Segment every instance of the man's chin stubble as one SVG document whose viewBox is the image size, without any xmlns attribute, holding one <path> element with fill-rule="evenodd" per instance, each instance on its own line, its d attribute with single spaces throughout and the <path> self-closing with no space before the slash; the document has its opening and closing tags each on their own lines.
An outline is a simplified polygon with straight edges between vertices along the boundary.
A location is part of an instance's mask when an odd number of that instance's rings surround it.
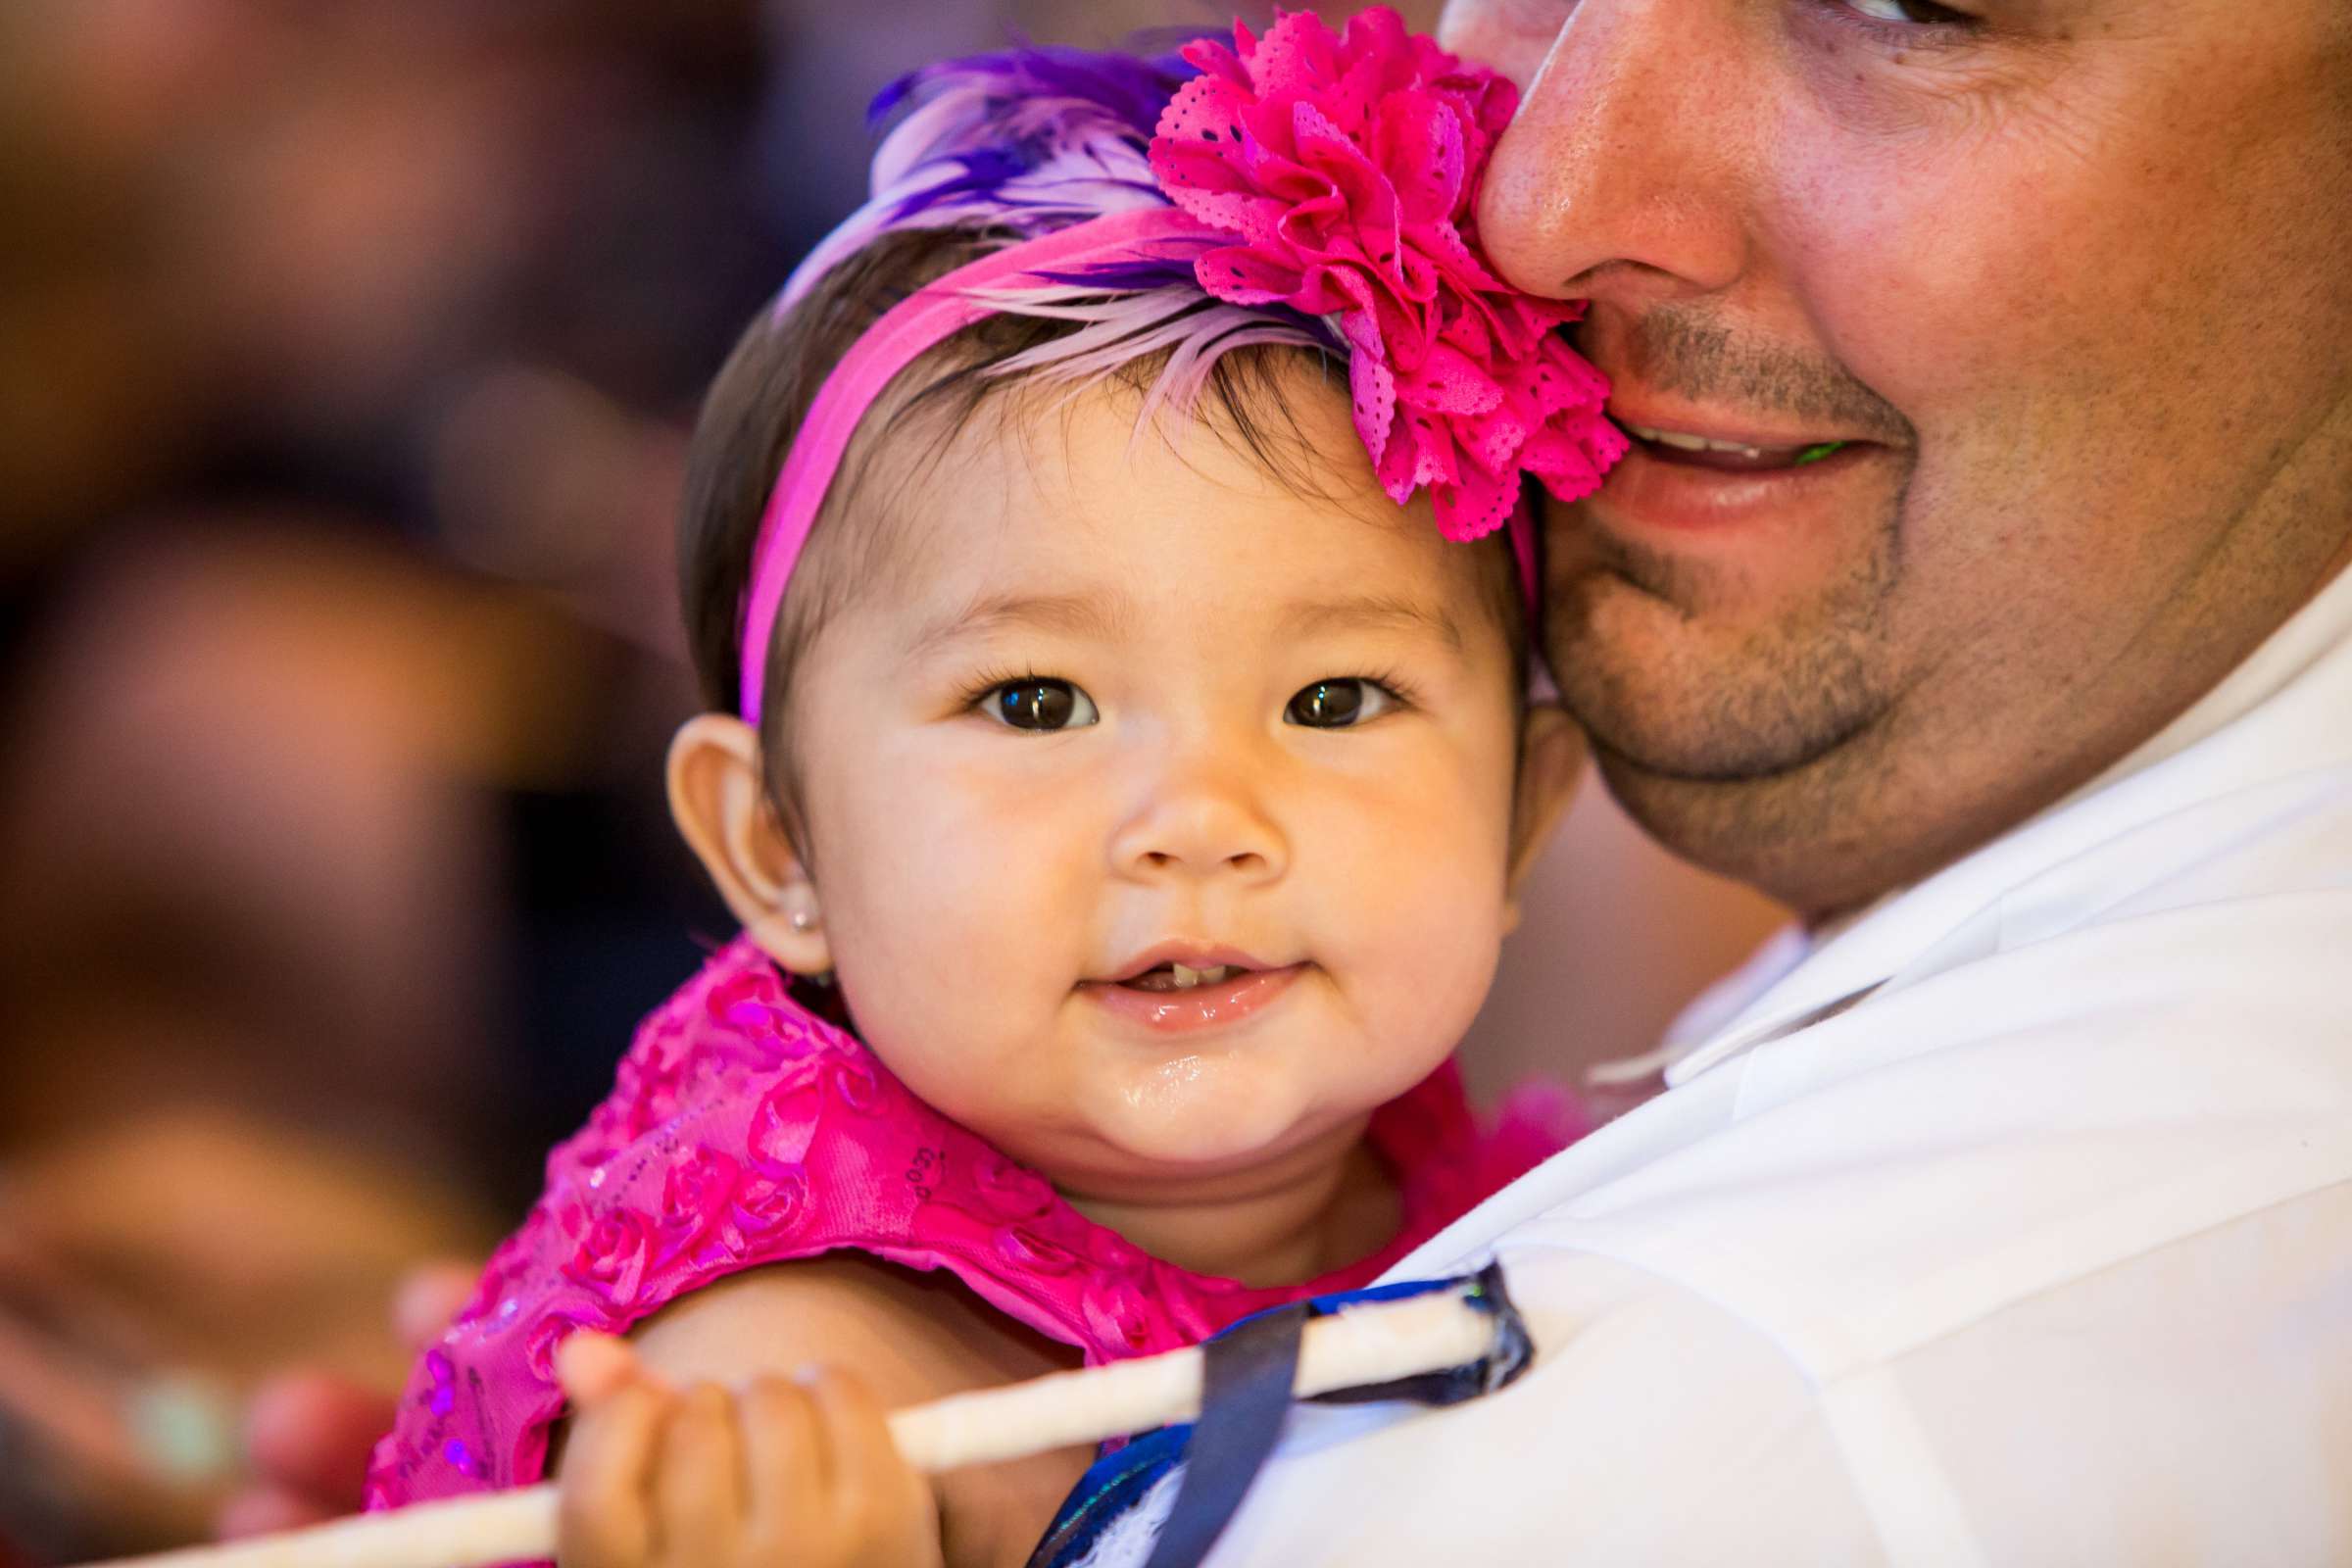
<svg viewBox="0 0 2352 1568">
<path fill-rule="evenodd" d="M 1707 646 L 1696 617 L 1669 597 L 1693 588 L 1651 563 L 1623 561 L 1596 565 L 1579 581 L 1554 585 L 1548 641 L 1563 702 L 1591 739 L 1596 765 L 1618 803 L 1650 834 L 1683 858 L 1795 903 L 1810 903 L 1806 885 L 1835 861 L 1882 811 L 1895 697 L 1876 612 L 1889 580 L 1879 562 L 1793 624 L 1760 632 L 1736 645 Z M 1630 621 L 1648 621 L 1647 653 L 1620 641 Z"/>
<path fill-rule="evenodd" d="M 1743 632 L 1734 630 L 1757 589 L 1742 577 L 1588 531 L 1577 540 L 1576 559 L 1560 561 L 1547 588 L 1545 650 L 1563 700 L 1598 748 L 1659 778 L 1694 784 L 1761 783 L 1802 770 L 1854 739 L 1886 712 L 1892 694 L 1885 612 L 1899 571 L 1889 526 L 1879 548 L 1805 602 L 1789 604 Z"/>
</svg>

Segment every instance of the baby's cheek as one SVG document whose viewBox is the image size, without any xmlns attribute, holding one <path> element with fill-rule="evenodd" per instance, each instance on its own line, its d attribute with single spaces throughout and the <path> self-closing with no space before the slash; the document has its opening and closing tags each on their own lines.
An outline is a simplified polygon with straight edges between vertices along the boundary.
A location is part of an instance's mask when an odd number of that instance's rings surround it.
<svg viewBox="0 0 2352 1568">
<path fill-rule="evenodd" d="M 1444 1054 L 1466 1030 L 1492 984 L 1503 931 L 1507 824 L 1473 802 L 1465 789 L 1441 790 L 1433 780 L 1418 808 L 1396 811 L 1362 835 L 1379 850 L 1350 868 L 1346 899 L 1333 906 L 1342 928 L 1334 933 L 1333 952 L 1341 983 L 1356 1005 L 1362 1026 L 1374 1039 Z"/>
<path fill-rule="evenodd" d="M 1482 906 L 1460 908 L 1449 918 L 1442 907 L 1423 906 L 1418 915 L 1403 907 L 1378 963 L 1354 979 L 1365 1030 L 1375 1048 L 1388 1054 L 1413 1057 L 1432 1067 L 1449 1054 L 1469 1028 L 1490 990 L 1499 952 L 1499 920 L 1494 912 Z"/>
<path fill-rule="evenodd" d="M 1397 901 L 1374 906 L 1386 915 L 1338 957 L 1329 982 L 1336 988 L 1342 1032 L 1319 1061 L 1327 1080 L 1314 1097 L 1332 1104 L 1367 1110 L 1419 1082 L 1451 1055 L 1472 1023 L 1490 988 L 1498 951 L 1498 915 L 1483 904 L 1457 901 L 1452 884 L 1435 878 L 1422 887 L 1400 886 Z"/>
<path fill-rule="evenodd" d="M 894 992 L 887 1004 L 902 1013 L 957 1018 L 977 1009 L 1034 1009 L 1056 1001 L 1074 977 L 1075 948 L 1090 925 L 1083 862 L 1068 834 L 1054 831 L 1066 813 L 1022 808 L 965 781 L 958 787 L 875 789 L 842 814 L 847 842 L 837 863 L 856 869 L 846 888 L 826 891 L 827 917 L 845 973 L 871 974 Z"/>
</svg>

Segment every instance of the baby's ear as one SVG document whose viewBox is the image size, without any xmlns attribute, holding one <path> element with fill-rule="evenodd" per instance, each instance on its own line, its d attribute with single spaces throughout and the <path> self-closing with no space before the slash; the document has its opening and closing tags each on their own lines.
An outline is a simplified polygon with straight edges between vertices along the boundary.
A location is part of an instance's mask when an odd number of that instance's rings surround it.
<svg viewBox="0 0 2352 1568">
<path fill-rule="evenodd" d="M 1522 729 L 1506 888 L 1505 930 L 1515 929 L 1520 919 L 1519 892 L 1575 794 L 1589 756 L 1582 732 L 1559 706 L 1549 703 L 1536 703 L 1529 708 Z"/>
<path fill-rule="evenodd" d="M 706 711 L 686 721 L 672 740 L 667 759 L 667 789 L 674 822 L 727 905 L 757 945 L 792 973 L 814 975 L 833 967 L 815 888 L 789 839 L 764 787 L 760 743 L 755 730 L 735 716 Z"/>
</svg>

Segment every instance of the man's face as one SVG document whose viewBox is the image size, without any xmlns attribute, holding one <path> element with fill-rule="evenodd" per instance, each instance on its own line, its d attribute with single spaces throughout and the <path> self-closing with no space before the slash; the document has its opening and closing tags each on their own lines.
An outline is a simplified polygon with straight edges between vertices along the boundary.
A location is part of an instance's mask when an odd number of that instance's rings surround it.
<svg viewBox="0 0 2352 1568">
<path fill-rule="evenodd" d="M 1445 41 L 1515 77 L 1526 102 L 1496 154 L 1481 203 L 1481 238 L 1506 275 L 1534 292 L 1592 298 L 1581 345 L 1616 384 L 1610 411 L 1642 440 L 1601 493 L 1554 517 L 1548 648 L 1560 683 L 1619 798 L 1672 848 L 1818 913 L 1930 872 L 2090 778 L 2191 703 L 2352 557 L 2352 4 L 2324 0 L 1453 0 Z M 1754 450 L 1691 454 L 1691 436 Z"/>
</svg>

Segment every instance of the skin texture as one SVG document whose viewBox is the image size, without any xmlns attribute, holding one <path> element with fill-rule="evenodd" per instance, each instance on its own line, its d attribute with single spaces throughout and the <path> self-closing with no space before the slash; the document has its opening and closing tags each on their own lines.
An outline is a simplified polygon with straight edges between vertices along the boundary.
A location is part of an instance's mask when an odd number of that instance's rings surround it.
<svg viewBox="0 0 2352 1568">
<path fill-rule="evenodd" d="M 559 1368 L 577 1414 L 563 1458 L 560 1562 L 566 1568 L 746 1568 L 786 1562 L 804 1568 L 1021 1563 L 1092 1454 L 1082 1447 L 922 1481 L 901 1462 L 881 1427 L 885 1409 L 1039 1376 L 1076 1363 L 1067 1348 L 1046 1343 L 946 1282 L 858 1258 L 829 1258 L 734 1277 L 680 1300 L 637 1331 L 634 1348 L 593 1333 L 566 1340 Z M 835 1370 L 811 1372 L 808 1357 L 819 1350 Z"/>
<path fill-rule="evenodd" d="M 924 1100 L 1049 1176 L 1074 1201 L 1159 1256 L 1258 1282 L 1307 1277 L 1386 1241 L 1394 1219 L 1357 1200 L 1369 1170 L 1356 1152 L 1366 1116 L 1444 1061 L 1483 1000 L 1512 911 L 1511 887 L 1573 781 L 1574 744 L 1555 710 L 1519 718 L 1507 638 L 1484 592 L 1477 554 L 1439 537 L 1423 504 L 1400 510 L 1380 495 L 1337 387 L 1300 376 L 1291 411 L 1312 451 L 1345 454 L 1326 495 L 1302 495 L 1206 428 L 1135 440 L 1135 394 L 1109 387 L 1037 418 L 977 419 L 908 484 L 875 489 L 952 519 L 899 559 L 892 586 L 832 619 L 792 677 L 801 857 L 765 810 L 749 730 L 717 714 L 694 720 L 672 752 L 674 814 L 754 936 L 791 969 L 834 972 L 866 1043 Z M 1262 967 L 1304 965 L 1284 994 L 1253 1016 L 1204 1032 L 1161 1034 L 1111 1012 L 1094 992 L 1175 939 L 1246 952 Z M 1047 734 L 1010 728 L 989 711 L 990 688 L 1041 676 L 1071 683 L 1100 720 Z M 1292 697 L 1319 681 L 1364 676 L 1389 683 L 1352 728 L 1319 729 L 1285 721 Z"/>
<path fill-rule="evenodd" d="M 1968 0 L 1962 9 L 1852 0 L 1454 0 L 1445 41 L 1513 75 L 1527 100 L 1496 152 L 1479 209 L 1484 242 L 1506 276 L 1532 291 L 1592 298 L 1581 346 L 1615 381 L 1614 414 L 1655 427 L 1765 445 L 1865 442 L 1791 478 L 1653 485 L 1661 466 L 1637 455 L 1592 502 L 1554 514 L 1548 654 L 1611 789 L 1648 830 L 1678 852 L 1820 916 L 1928 875 L 2088 780 L 2191 704 L 2352 557 L 2352 15 L 2336 0 L 2280 0 L 2252 24 L 2239 0 Z"/>
<path fill-rule="evenodd" d="M 2352 209 L 2342 179 L 2352 161 L 2352 8 L 2326 0 L 1966 0 L 1984 31 L 1943 31 L 1878 0 L 1453 0 L 1446 42 L 1509 74 L 1529 96 L 1489 175 L 1481 225 L 1490 253 L 1522 287 L 1592 299 L 1583 346 L 1658 423 L 1675 429 L 1874 442 L 1797 503 L 1767 502 L 1738 529 L 1669 531 L 1625 514 L 1626 475 L 1592 505 L 1555 514 L 1550 653 L 1615 792 L 1669 846 L 1818 914 L 1864 902 L 1966 852 L 2098 771 L 2186 705 L 2344 564 L 2352 483 L 2345 345 L 2352 344 Z M 754 750 L 710 718 L 683 738 L 676 771 L 689 826 L 746 922 L 785 954 L 812 947 L 776 917 L 785 900 L 809 896 L 762 821 Z"/>
<path fill-rule="evenodd" d="M 1580 748 L 1557 709 L 1527 710 L 1485 552 L 1443 541 L 1424 504 L 1399 510 L 1380 494 L 1337 385 L 1299 376 L 1286 412 L 1312 452 L 1345 455 L 1316 494 L 1301 493 L 1208 426 L 1136 435 L 1137 394 L 1108 386 L 1056 405 L 1006 398 L 922 463 L 868 488 L 938 520 L 893 562 L 889 585 L 831 619 L 792 675 L 794 796 L 777 803 L 753 731 L 725 714 L 690 720 L 670 753 L 673 814 L 748 931 L 788 969 L 835 974 L 863 1039 L 919 1096 L 1047 1175 L 1080 1209 L 1159 1257 L 1260 1284 L 1311 1278 L 1385 1245 L 1399 1222 L 1394 1184 L 1362 1146 L 1367 1116 L 1446 1059 L 1486 995 L 1521 876 L 1574 784 Z M 1020 1563 L 1085 1460 L 1067 1453 L 942 1481 L 935 1521 L 874 1432 L 875 1411 L 1054 1369 L 1068 1358 L 948 1284 L 847 1258 L 760 1270 L 687 1297 L 633 1337 L 646 1371 L 588 1368 L 564 1466 L 566 1568 L 682 1563 Z M 1176 1035 L 1105 1008 L 1094 991 L 1171 940 L 1244 951 L 1265 967 L 1302 966 L 1278 998 L 1247 1018 Z M 1005 724 L 993 694 L 1043 678 L 1074 688 L 1094 720 L 1041 733 Z M 1375 679 L 1352 727 L 1313 728 L 1286 717 L 1304 687 Z M 850 1370 L 811 1392 L 769 1377 L 730 1393 L 691 1384 L 811 1363 Z M 781 1548 L 776 1496 L 802 1497 L 823 1523 Z"/>
</svg>

